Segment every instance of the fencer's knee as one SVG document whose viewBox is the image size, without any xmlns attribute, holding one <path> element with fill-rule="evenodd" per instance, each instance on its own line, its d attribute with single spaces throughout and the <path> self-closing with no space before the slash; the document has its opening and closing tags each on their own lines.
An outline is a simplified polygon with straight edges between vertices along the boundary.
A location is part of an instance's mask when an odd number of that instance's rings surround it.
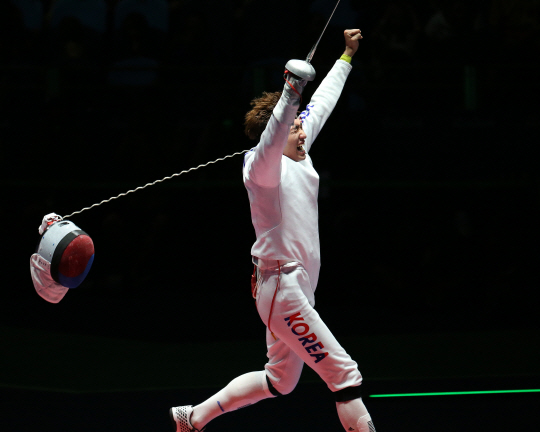
<svg viewBox="0 0 540 432">
<path fill-rule="evenodd" d="M 268 386 L 270 392 L 275 396 L 282 396 L 291 393 L 297 385 L 297 382 L 285 382 L 284 383 L 282 379 L 279 383 L 273 383 L 271 379 L 266 374 L 266 379 Z"/>
<path fill-rule="evenodd" d="M 347 387 L 337 391 L 333 393 L 336 402 L 345 402 L 356 399 L 361 398 L 361 391 L 360 386 L 350 386 L 352 387 Z"/>
</svg>

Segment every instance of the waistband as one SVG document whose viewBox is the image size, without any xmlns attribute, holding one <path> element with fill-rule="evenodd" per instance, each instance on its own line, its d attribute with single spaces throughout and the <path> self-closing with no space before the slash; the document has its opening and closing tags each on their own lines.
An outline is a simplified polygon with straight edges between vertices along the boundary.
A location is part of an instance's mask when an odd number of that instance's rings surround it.
<svg viewBox="0 0 540 432">
<path fill-rule="evenodd" d="M 277 260 L 261 259 L 257 257 L 253 256 L 252 259 L 253 264 L 255 264 L 259 270 L 270 270 L 277 269 L 280 267 L 288 267 L 299 264 L 298 262 L 293 260 Z"/>
</svg>

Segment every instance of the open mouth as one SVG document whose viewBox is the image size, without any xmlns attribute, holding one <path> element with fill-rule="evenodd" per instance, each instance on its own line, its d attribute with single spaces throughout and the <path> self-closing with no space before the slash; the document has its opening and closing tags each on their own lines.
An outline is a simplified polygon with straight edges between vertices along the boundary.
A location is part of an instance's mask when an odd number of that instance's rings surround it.
<svg viewBox="0 0 540 432">
<path fill-rule="evenodd" d="M 304 148 L 304 146 L 302 145 L 298 145 L 297 147 L 297 151 L 305 151 Z"/>
</svg>

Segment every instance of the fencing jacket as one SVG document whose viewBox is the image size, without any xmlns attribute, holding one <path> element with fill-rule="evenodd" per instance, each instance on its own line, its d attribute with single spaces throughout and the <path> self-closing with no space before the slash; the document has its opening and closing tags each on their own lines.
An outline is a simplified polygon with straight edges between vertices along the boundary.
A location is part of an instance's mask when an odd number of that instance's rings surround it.
<svg viewBox="0 0 540 432">
<path fill-rule="evenodd" d="M 306 160 L 297 162 L 283 155 L 290 129 L 294 122 L 297 109 L 284 94 L 278 102 L 257 146 L 245 155 L 243 173 L 243 180 L 249 196 L 252 222 L 255 229 L 256 239 L 251 251 L 252 256 L 269 260 L 297 261 L 306 269 L 314 292 L 318 281 L 320 265 L 320 249 L 318 229 L 318 201 L 319 177 L 313 165 L 309 152 L 311 147 L 339 99 L 346 80 L 352 68 L 350 64 L 342 60 L 338 60 L 317 89 L 306 108 L 300 115 L 304 131 L 307 136 L 305 142 Z"/>
</svg>

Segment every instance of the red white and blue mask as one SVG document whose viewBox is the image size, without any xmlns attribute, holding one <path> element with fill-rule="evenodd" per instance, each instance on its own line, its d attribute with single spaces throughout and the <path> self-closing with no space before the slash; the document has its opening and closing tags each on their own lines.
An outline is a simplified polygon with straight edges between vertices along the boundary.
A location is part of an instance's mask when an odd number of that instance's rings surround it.
<svg viewBox="0 0 540 432">
<path fill-rule="evenodd" d="M 84 280 L 89 272 L 94 259 L 94 245 L 89 235 L 83 231 L 71 221 L 65 221 L 55 214 L 45 215 L 40 231 L 43 235 L 35 253 L 32 255 L 30 264 L 31 274 L 35 289 L 41 297 L 52 303 L 57 303 L 62 299 L 69 289 L 78 287 Z"/>
</svg>

